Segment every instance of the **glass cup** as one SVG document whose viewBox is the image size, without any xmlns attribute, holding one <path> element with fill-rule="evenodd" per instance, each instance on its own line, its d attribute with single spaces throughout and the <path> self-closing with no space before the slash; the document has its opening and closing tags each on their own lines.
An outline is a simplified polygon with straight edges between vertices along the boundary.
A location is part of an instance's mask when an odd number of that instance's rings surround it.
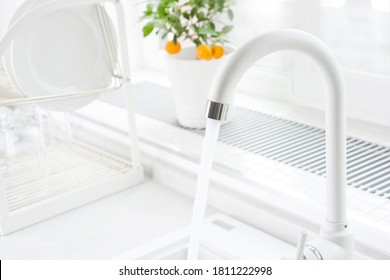
<svg viewBox="0 0 390 280">
<path fill-rule="evenodd" d="M 47 169 L 44 138 L 42 133 L 42 129 L 39 112 L 36 105 L 27 105 L 29 106 L 7 107 L 0 107 L 0 174 L 6 193 L 18 194 L 18 199 L 21 201 L 25 200 L 46 188 Z"/>
</svg>

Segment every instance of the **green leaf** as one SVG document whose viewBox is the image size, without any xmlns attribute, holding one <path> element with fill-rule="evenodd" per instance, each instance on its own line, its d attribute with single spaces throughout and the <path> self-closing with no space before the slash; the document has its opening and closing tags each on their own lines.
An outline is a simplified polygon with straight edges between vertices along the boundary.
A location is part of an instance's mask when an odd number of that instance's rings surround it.
<svg viewBox="0 0 390 280">
<path fill-rule="evenodd" d="M 177 31 L 177 33 L 181 34 L 183 30 L 183 27 L 179 18 L 175 16 L 172 16 L 170 19 L 172 27 Z"/>
<path fill-rule="evenodd" d="M 146 7 L 148 11 L 149 10 L 152 11 L 154 6 L 153 3 L 148 3 Z"/>
<path fill-rule="evenodd" d="M 191 11 L 191 17 L 194 17 L 197 13 L 197 8 L 193 8 Z"/>
<path fill-rule="evenodd" d="M 147 16 L 151 16 L 149 15 L 153 14 L 153 4 L 149 3 L 150 4 L 147 4 L 145 12 L 144 10 L 144 15 Z"/>
<path fill-rule="evenodd" d="M 234 14 L 232 10 L 230 9 L 228 9 L 227 13 L 230 20 L 232 21 L 234 18 Z"/>
<path fill-rule="evenodd" d="M 183 15 L 184 18 L 188 20 L 190 19 L 190 14 L 188 12 L 184 12 Z"/>
<path fill-rule="evenodd" d="M 201 35 L 207 35 L 218 36 L 218 33 L 214 30 L 208 27 L 204 28 L 199 28 L 198 33 Z"/>
<path fill-rule="evenodd" d="M 197 17 L 199 21 L 203 21 L 201 20 L 205 19 L 205 14 L 203 12 L 199 12 L 198 14 L 197 12 Z"/>
<path fill-rule="evenodd" d="M 194 42 L 196 45 L 197 46 L 201 45 L 202 44 L 200 40 L 199 39 L 195 39 Z"/>
<path fill-rule="evenodd" d="M 222 11 L 224 7 L 224 4 L 225 0 L 215 0 L 215 5 L 218 11 Z"/>
<path fill-rule="evenodd" d="M 229 25 L 230 26 L 226 26 L 222 29 L 222 33 L 225 34 L 229 33 L 233 28 L 233 26 Z"/>
<path fill-rule="evenodd" d="M 154 23 L 147 23 L 143 28 L 143 36 L 146 37 L 150 34 L 151 34 L 155 26 Z"/>
<path fill-rule="evenodd" d="M 160 18 L 163 18 L 165 15 L 165 9 L 166 7 L 164 3 L 162 2 L 158 5 L 157 10 L 157 12 Z"/>
</svg>

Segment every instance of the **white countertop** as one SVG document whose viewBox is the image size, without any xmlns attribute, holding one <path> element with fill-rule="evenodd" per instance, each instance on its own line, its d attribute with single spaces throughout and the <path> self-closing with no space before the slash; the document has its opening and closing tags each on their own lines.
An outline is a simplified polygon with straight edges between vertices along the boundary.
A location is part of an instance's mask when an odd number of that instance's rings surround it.
<svg viewBox="0 0 390 280">
<path fill-rule="evenodd" d="M 144 183 L 90 204 L 42 222 L 27 228 L 0 238 L 0 259 L 109 259 L 164 235 L 189 225 L 191 216 L 192 200 L 168 188 L 149 180 Z"/>
</svg>

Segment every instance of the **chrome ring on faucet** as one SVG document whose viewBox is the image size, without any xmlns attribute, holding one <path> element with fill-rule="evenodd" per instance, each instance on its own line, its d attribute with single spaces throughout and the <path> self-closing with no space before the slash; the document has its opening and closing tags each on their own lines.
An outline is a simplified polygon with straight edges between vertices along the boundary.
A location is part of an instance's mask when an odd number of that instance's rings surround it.
<svg viewBox="0 0 390 280">
<path fill-rule="evenodd" d="M 207 118 L 221 121 L 225 121 L 227 118 L 228 113 L 229 109 L 229 104 L 220 103 L 209 100 L 208 101 L 206 112 L 206 116 Z"/>
</svg>

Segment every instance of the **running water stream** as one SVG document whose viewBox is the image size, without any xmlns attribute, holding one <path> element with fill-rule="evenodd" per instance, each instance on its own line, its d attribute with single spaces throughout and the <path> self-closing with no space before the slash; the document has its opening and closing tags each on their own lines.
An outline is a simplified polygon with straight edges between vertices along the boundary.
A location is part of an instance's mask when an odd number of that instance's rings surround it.
<svg viewBox="0 0 390 280">
<path fill-rule="evenodd" d="M 211 174 L 214 155 L 220 127 L 222 122 L 208 118 L 205 136 L 203 143 L 201 161 L 194 204 L 193 207 L 193 214 L 190 229 L 190 235 L 187 260 L 197 260 L 199 256 L 200 241 L 202 232 L 202 226 L 206 208 L 209 184 Z"/>
</svg>

